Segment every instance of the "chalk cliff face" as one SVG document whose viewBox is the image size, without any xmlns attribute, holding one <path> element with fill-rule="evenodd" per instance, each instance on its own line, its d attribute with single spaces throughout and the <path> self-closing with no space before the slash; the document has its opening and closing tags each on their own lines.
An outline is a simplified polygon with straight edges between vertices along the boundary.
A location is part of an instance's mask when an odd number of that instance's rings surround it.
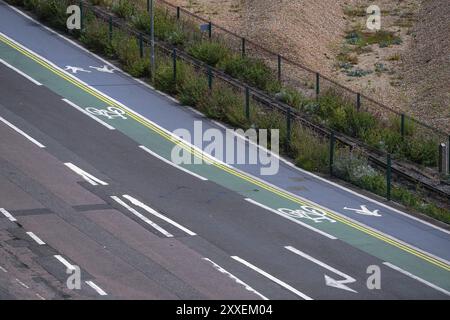
<svg viewBox="0 0 450 320">
<path fill-rule="evenodd" d="M 421 117 L 435 125 L 445 130 L 450 131 L 450 1 L 446 0 L 424 0 L 421 4 L 417 21 L 412 30 L 413 34 L 413 39 L 404 59 L 405 61 L 403 70 L 404 76 L 404 88 L 412 93 L 414 103 L 411 107 L 411 112 Z"/>
</svg>

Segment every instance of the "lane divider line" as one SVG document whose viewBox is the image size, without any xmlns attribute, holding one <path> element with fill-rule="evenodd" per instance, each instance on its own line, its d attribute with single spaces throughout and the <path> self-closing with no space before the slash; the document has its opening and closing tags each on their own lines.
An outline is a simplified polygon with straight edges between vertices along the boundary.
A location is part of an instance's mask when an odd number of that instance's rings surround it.
<svg viewBox="0 0 450 320">
<path fill-rule="evenodd" d="M 65 98 L 64 98 L 61 100 L 65 102 L 76 109 L 89 117 L 107 128 L 110 130 L 115 130 L 115 128 L 98 118 L 93 115 L 81 107 L 77 105 L 71 101 Z"/>
<path fill-rule="evenodd" d="M 6 209 L 2 208 L 0 208 L 0 212 L 9 220 L 12 222 L 16 222 L 18 220 L 10 214 Z"/>
<path fill-rule="evenodd" d="M 243 264 L 251 269 L 255 271 L 284 288 L 302 298 L 305 300 L 313 300 L 312 298 L 301 292 L 296 289 L 288 284 L 257 267 L 243 259 L 237 256 L 232 256 L 231 258 Z"/>
<path fill-rule="evenodd" d="M 54 255 L 55 258 L 59 261 L 65 266 L 67 270 L 75 270 L 75 267 L 64 258 L 60 255 Z"/>
<path fill-rule="evenodd" d="M 398 267 L 388 262 L 383 262 L 383 264 L 407 276 L 428 286 L 438 291 L 443 293 L 448 296 L 450 296 L 450 292 L 419 277 L 414 275 L 409 272 Z"/>
<path fill-rule="evenodd" d="M 165 236 L 170 238 L 174 236 L 173 235 L 157 224 L 140 213 L 116 196 L 111 196 L 112 199 L 124 207 L 134 215 L 161 233 Z"/>
<path fill-rule="evenodd" d="M 222 273 L 226 275 L 233 280 L 238 284 L 242 285 L 247 290 L 255 294 L 261 298 L 263 300 L 269 300 L 269 299 L 260 293 L 244 282 L 229 272 L 213 261 L 208 258 L 201 258 L 204 260 L 212 264 L 215 269 Z"/>
<path fill-rule="evenodd" d="M 190 146 L 179 138 L 138 113 L 125 106 L 119 102 L 85 83 L 57 66 L 51 62 L 27 48 L 0 32 L 0 40 L 11 47 L 52 72 L 86 92 L 96 97 L 100 100 L 108 104 L 121 109 L 126 112 L 128 116 L 165 138 L 197 156 L 194 146 Z M 328 208 L 327 212 L 333 219 L 391 245 L 398 248 L 447 271 L 450 271 L 450 265 L 439 258 L 433 256 L 408 244 L 404 244 L 395 238 L 388 236 L 377 230 L 374 230 L 362 224 L 353 221 L 342 215 L 334 213 Z M 259 179 L 247 173 L 243 173 L 239 170 L 235 168 L 230 169 L 228 165 L 222 165 L 217 161 L 213 161 L 213 165 L 231 174 L 286 199 L 301 205 L 310 205 L 315 203 L 311 201 L 303 199 L 286 191 L 274 186 L 266 182 L 260 182 Z M 209 155 L 199 155 L 204 158 Z"/>
<path fill-rule="evenodd" d="M 20 129 L 2 117 L 0 115 L 0 120 L 12 129 L 27 139 L 40 148 L 45 148 L 45 146 Z"/>
<path fill-rule="evenodd" d="M 96 186 L 99 184 L 103 186 L 107 186 L 109 184 L 99 179 L 87 172 L 83 170 L 75 165 L 71 163 L 64 163 L 65 165 L 66 166 L 80 176 L 89 183 L 94 186 Z"/>
<path fill-rule="evenodd" d="M 4 268 L 1 266 L 0 265 L 0 270 L 4 272 L 5 273 L 9 272 Z"/>
<path fill-rule="evenodd" d="M 187 228 L 183 226 L 169 218 L 163 215 L 152 208 L 131 196 L 129 195 L 123 195 L 124 198 L 128 200 L 134 205 L 139 207 L 145 210 L 151 214 L 165 221 L 183 231 L 191 236 L 195 236 L 198 235 Z"/>
<path fill-rule="evenodd" d="M 32 232 L 26 232 L 34 241 L 40 245 L 44 245 L 47 244 L 43 241 L 37 236 Z"/>
<path fill-rule="evenodd" d="M 42 84 L 31 77 L 20 70 L 11 65 L 2 59 L 0 57 L 0 62 L 17 73 L 24 77 L 35 84 L 39 86 L 42 86 Z"/>
<path fill-rule="evenodd" d="M 282 217 L 300 225 L 306 228 L 322 235 L 330 239 L 334 240 L 339 239 L 321 230 L 315 228 L 305 223 L 283 213 L 277 210 L 271 208 L 255 201 L 253 199 L 247 198 L 246 197 L 246 201 L 262 208 L 278 215 Z"/>
<path fill-rule="evenodd" d="M 154 152 L 146 147 L 141 145 L 141 146 L 138 147 L 140 148 L 153 156 L 166 163 L 178 169 L 195 177 L 203 181 L 207 181 L 208 179 L 205 178 L 200 175 L 197 174 L 178 165 L 170 161 Z"/>
<path fill-rule="evenodd" d="M 30 289 L 30 287 L 23 282 L 17 278 L 15 279 L 18 284 L 27 289 Z"/>
<path fill-rule="evenodd" d="M 92 281 L 86 281 L 84 282 L 88 285 L 93 289 L 100 295 L 102 296 L 106 296 L 107 294 L 106 292 Z"/>
</svg>

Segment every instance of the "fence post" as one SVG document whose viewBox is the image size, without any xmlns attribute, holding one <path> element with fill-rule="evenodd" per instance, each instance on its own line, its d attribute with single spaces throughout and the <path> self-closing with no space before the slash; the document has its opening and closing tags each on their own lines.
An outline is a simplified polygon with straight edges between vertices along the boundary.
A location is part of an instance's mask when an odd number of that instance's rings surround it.
<svg viewBox="0 0 450 320">
<path fill-rule="evenodd" d="M 244 38 L 242 38 L 242 57 L 245 57 L 246 53 L 246 39 Z"/>
<path fill-rule="evenodd" d="M 143 44 L 143 37 L 142 33 L 139 33 L 139 42 L 140 58 L 142 59 L 144 55 Z"/>
<path fill-rule="evenodd" d="M 438 165 L 438 172 L 443 174 L 446 169 L 446 164 L 445 160 L 446 154 L 446 147 L 445 143 L 440 143 L 439 146 Z"/>
<path fill-rule="evenodd" d="M 282 72 L 281 67 L 282 59 L 281 55 L 278 55 L 278 80 L 281 84 L 281 78 Z"/>
<path fill-rule="evenodd" d="M 211 92 L 212 89 L 212 80 L 213 82 L 212 75 L 212 70 L 210 66 L 208 65 L 207 69 L 208 79 L 208 87 Z"/>
<path fill-rule="evenodd" d="M 208 28 L 208 34 L 210 40 L 212 37 L 212 23 L 213 22 L 209 21 Z"/>
<path fill-rule="evenodd" d="M 150 12 L 150 0 L 147 0 L 147 12 Z"/>
<path fill-rule="evenodd" d="M 387 162 L 386 175 L 387 189 L 387 193 L 386 197 L 389 202 L 391 199 L 391 164 L 392 166 L 391 159 L 391 155 L 389 152 L 387 155 Z"/>
<path fill-rule="evenodd" d="M 109 19 L 109 41 L 112 42 L 113 30 L 112 16 L 110 16 Z"/>
<path fill-rule="evenodd" d="M 79 2 L 80 12 L 80 29 L 82 32 L 83 28 L 83 2 L 81 1 Z"/>
<path fill-rule="evenodd" d="M 288 153 L 290 149 L 291 137 L 291 109 L 292 108 L 288 107 L 287 112 L 287 124 L 286 131 L 287 129 L 286 135 L 286 139 L 285 152 Z"/>
<path fill-rule="evenodd" d="M 450 136 L 449 134 L 448 139 L 447 149 L 448 153 L 447 162 L 448 168 L 447 173 L 450 174 Z"/>
<path fill-rule="evenodd" d="M 404 138 L 405 132 L 405 115 L 403 114 L 401 114 L 401 137 Z"/>
<path fill-rule="evenodd" d="M 249 120 L 250 120 L 250 91 L 249 87 L 246 87 L 245 90 L 245 111 L 246 119 Z"/>
<path fill-rule="evenodd" d="M 174 84 L 176 84 L 177 78 L 177 63 L 176 65 L 177 55 L 175 47 L 173 50 L 173 76 Z"/>
<path fill-rule="evenodd" d="M 177 6 L 177 20 L 181 19 L 180 18 L 180 8 L 181 7 Z"/>
<path fill-rule="evenodd" d="M 319 97 L 320 91 L 320 74 L 318 73 L 316 73 L 316 87 L 315 85 L 316 93 L 316 101 Z"/>
<path fill-rule="evenodd" d="M 329 159 L 329 170 L 330 176 L 333 176 L 334 155 L 335 145 L 335 135 L 333 131 L 332 131 L 330 135 L 330 142 Z"/>
<path fill-rule="evenodd" d="M 357 93 L 357 101 L 356 105 L 357 107 L 357 111 L 359 111 L 361 106 L 361 94 L 359 93 Z"/>
</svg>

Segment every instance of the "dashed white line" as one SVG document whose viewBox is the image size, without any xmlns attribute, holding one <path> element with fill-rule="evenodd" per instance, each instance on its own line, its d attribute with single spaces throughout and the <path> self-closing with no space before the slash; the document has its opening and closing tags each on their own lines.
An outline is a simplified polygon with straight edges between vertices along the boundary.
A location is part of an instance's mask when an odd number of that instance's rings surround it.
<svg viewBox="0 0 450 320">
<path fill-rule="evenodd" d="M 79 111 L 91 118 L 97 122 L 101 124 L 110 130 L 115 130 L 115 128 L 98 118 L 91 114 L 81 107 L 77 105 L 69 100 L 65 98 L 63 99 L 62 100 Z"/>
<path fill-rule="evenodd" d="M 35 295 L 40 299 L 43 300 L 47 300 L 45 298 L 40 295 L 41 294 L 36 293 Z"/>
<path fill-rule="evenodd" d="M 107 294 L 107 293 L 92 281 L 86 281 L 86 285 L 87 284 L 96 291 L 99 295 L 104 296 L 108 295 Z"/>
<path fill-rule="evenodd" d="M 140 201 L 129 195 L 123 195 L 123 197 L 127 199 L 133 204 L 137 206 L 142 208 L 151 214 L 169 223 L 183 231 L 192 236 L 195 236 L 196 234 L 187 228 L 181 225 L 167 217 L 158 212 Z"/>
<path fill-rule="evenodd" d="M 325 232 L 320 230 L 300 221 L 299 220 L 284 214 L 283 213 L 264 205 L 257 202 L 252 199 L 248 198 L 245 199 L 245 200 L 264 209 L 265 209 L 274 213 L 291 221 L 303 226 L 304 227 L 309 229 L 326 237 L 333 240 L 336 240 L 337 238 Z"/>
<path fill-rule="evenodd" d="M 253 270 L 264 276 L 270 280 L 274 282 L 305 300 L 313 300 L 312 298 L 301 292 L 288 284 L 277 278 L 273 276 L 261 269 L 257 267 L 243 259 L 237 256 L 232 256 L 231 258 L 243 264 Z"/>
<path fill-rule="evenodd" d="M 403 274 L 432 288 L 438 291 L 443 293 L 448 296 L 450 296 L 450 292 L 427 281 L 417 276 L 413 275 L 413 274 L 394 265 L 388 262 L 383 262 L 383 264 Z"/>
<path fill-rule="evenodd" d="M 4 272 L 5 273 L 9 272 L 4 268 L 1 266 L 0 265 L 0 270 Z"/>
<path fill-rule="evenodd" d="M 11 65 L 2 59 L 0 59 L 0 62 L 6 66 L 24 77 L 35 84 L 39 86 L 42 86 L 42 84 L 31 77 L 15 67 Z"/>
<path fill-rule="evenodd" d="M 16 279 L 16 283 L 17 282 L 23 287 L 27 289 L 31 288 L 20 280 L 16 278 L 15 281 Z"/>
<path fill-rule="evenodd" d="M 105 186 L 109 184 L 99 179 L 87 172 L 83 170 L 75 165 L 71 163 L 65 163 L 66 166 L 79 175 L 89 183 L 92 185 L 96 186 L 99 184 Z"/>
<path fill-rule="evenodd" d="M 55 258 L 59 261 L 69 270 L 73 270 L 76 268 L 71 264 L 64 258 L 60 255 L 54 255 Z"/>
<path fill-rule="evenodd" d="M 201 180 L 205 181 L 209 180 L 199 175 L 180 166 L 168 160 L 161 156 L 144 146 L 139 146 L 139 148 L 140 148 L 153 156 L 170 165 L 193 176 Z"/>
<path fill-rule="evenodd" d="M 18 133 L 36 145 L 41 148 L 45 148 L 45 146 L 17 127 L 2 117 L 0 117 L 0 121 L 1 121 Z"/>
<path fill-rule="evenodd" d="M 12 222 L 16 222 L 18 220 L 12 216 L 6 209 L 2 208 L 0 208 L 0 212 L 8 219 Z"/>
<path fill-rule="evenodd" d="M 217 264 L 213 261 L 207 258 L 203 258 L 203 260 L 207 261 L 213 265 L 215 269 L 216 269 L 220 272 L 226 275 L 237 283 L 245 287 L 245 289 L 257 295 L 263 299 L 264 300 L 269 300 L 269 299 L 260 293 L 244 282 Z"/>
<path fill-rule="evenodd" d="M 124 207 L 129 211 L 140 219 L 154 228 L 167 237 L 173 237 L 173 235 L 168 232 L 157 224 L 152 221 L 140 213 L 116 196 L 111 196 L 111 198 Z"/>
<path fill-rule="evenodd" d="M 43 241 L 37 236 L 32 232 L 26 232 L 34 241 L 40 245 L 45 245 L 45 242 Z"/>
</svg>

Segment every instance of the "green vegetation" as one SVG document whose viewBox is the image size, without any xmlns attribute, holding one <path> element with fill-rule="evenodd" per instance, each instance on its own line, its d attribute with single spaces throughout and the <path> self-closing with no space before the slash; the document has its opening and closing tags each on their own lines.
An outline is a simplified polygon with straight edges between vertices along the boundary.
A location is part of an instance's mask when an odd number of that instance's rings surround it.
<svg viewBox="0 0 450 320">
<path fill-rule="evenodd" d="M 400 133 L 400 120 L 396 118 L 384 123 L 368 112 L 355 110 L 353 103 L 347 101 L 335 92 L 326 90 L 317 101 L 308 99 L 293 88 L 281 88 L 274 78 L 270 69 L 261 61 L 233 55 L 225 46 L 214 42 L 202 41 L 190 43 L 187 47 L 190 53 L 201 60 L 220 67 L 230 74 L 275 94 L 277 99 L 308 115 L 317 122 L 328 126 L 333 129 L 358 138 L 373 146 L 424 165 L 435 165 L 437 157 L 437 141 L 418 131 L 410 121 L 406 121 L 403 138 Z M 177 61 L 177 73 L 175 81 L 173 73 L 172 58 L 160 54 L 157 58 L 157 66 L 155 76 L 155 87 L 177 97 L 183 103 L 197 108 L 208 116 L 244 129 L 252 127 L 268 129 L 280 129 L 281 150 L 288 144 L 289 156 L 293 157 L 297 165 L 307 170 L 324 173 L 328 171 L 329 157 L 329 141 L 297 123 L 293 121 L 291 140 L 287 139 L 286 119 L 284 115 L 276 111 L 265 109 L 252 100 L 250 106 L 251 121 L 245 117 L 243 94 L 224 83 L 214 82 L 212 90 L 209 89 L 206 75 L 182 61 Z M 108 24 L 88 14 L 85 19 L 83 32 L 75 34 L 85 45 L 96 52 L 119 60 L 125 70 L 137 77 L 149 77 L 149 63 L 148 50 L 144 50 L 144 57 L 140 58 L 140 50 L 137 40 L 118 30 L 114 29 L 110 40 Z M 386 194 L 385 176 L 370 166 L 363 154 L 340 147 L 336 148 L 334 171 L 337 176 L 362 188 L 383 196 Z M 414 193 L 400 186 L 394 186 L 392 193 L 393 198 L 407 206 L 448 223 L 450 222 L 450 212 L 425 201 L 420 198 L 420 190 Z M 8 0 L 12 3 L 26 6 L 34 11 L 47 10 L 53 14 L 43 13 L 38 16 L 50 24 L 54 24 L 61 27 L 61 17 L 65 15 L 65 8 L 56 4 L 57 0 Z M 183 31 L 167 23 L 171 18 L 167 17 L 158 20 L 166 29 L 162 33 L 168 40 L 174 33 Z M 145 30 L 144 18 L 134 18 L 134 24 Z M 183 35 L 181 43 L 188 38 Z"/>
<path fill-rule="evenodd" d="M 346 38 L 347 43 L 361 48 L 373 44 L 377 44 L 381 47 L 386 47 L 395 44 L 401 44 L 402 40 L 392 32 L 384 30 L 379 31 L 375 32 L 366 32 L 359 30 L 354 30 L 347 33 Z"/>
</svg>

